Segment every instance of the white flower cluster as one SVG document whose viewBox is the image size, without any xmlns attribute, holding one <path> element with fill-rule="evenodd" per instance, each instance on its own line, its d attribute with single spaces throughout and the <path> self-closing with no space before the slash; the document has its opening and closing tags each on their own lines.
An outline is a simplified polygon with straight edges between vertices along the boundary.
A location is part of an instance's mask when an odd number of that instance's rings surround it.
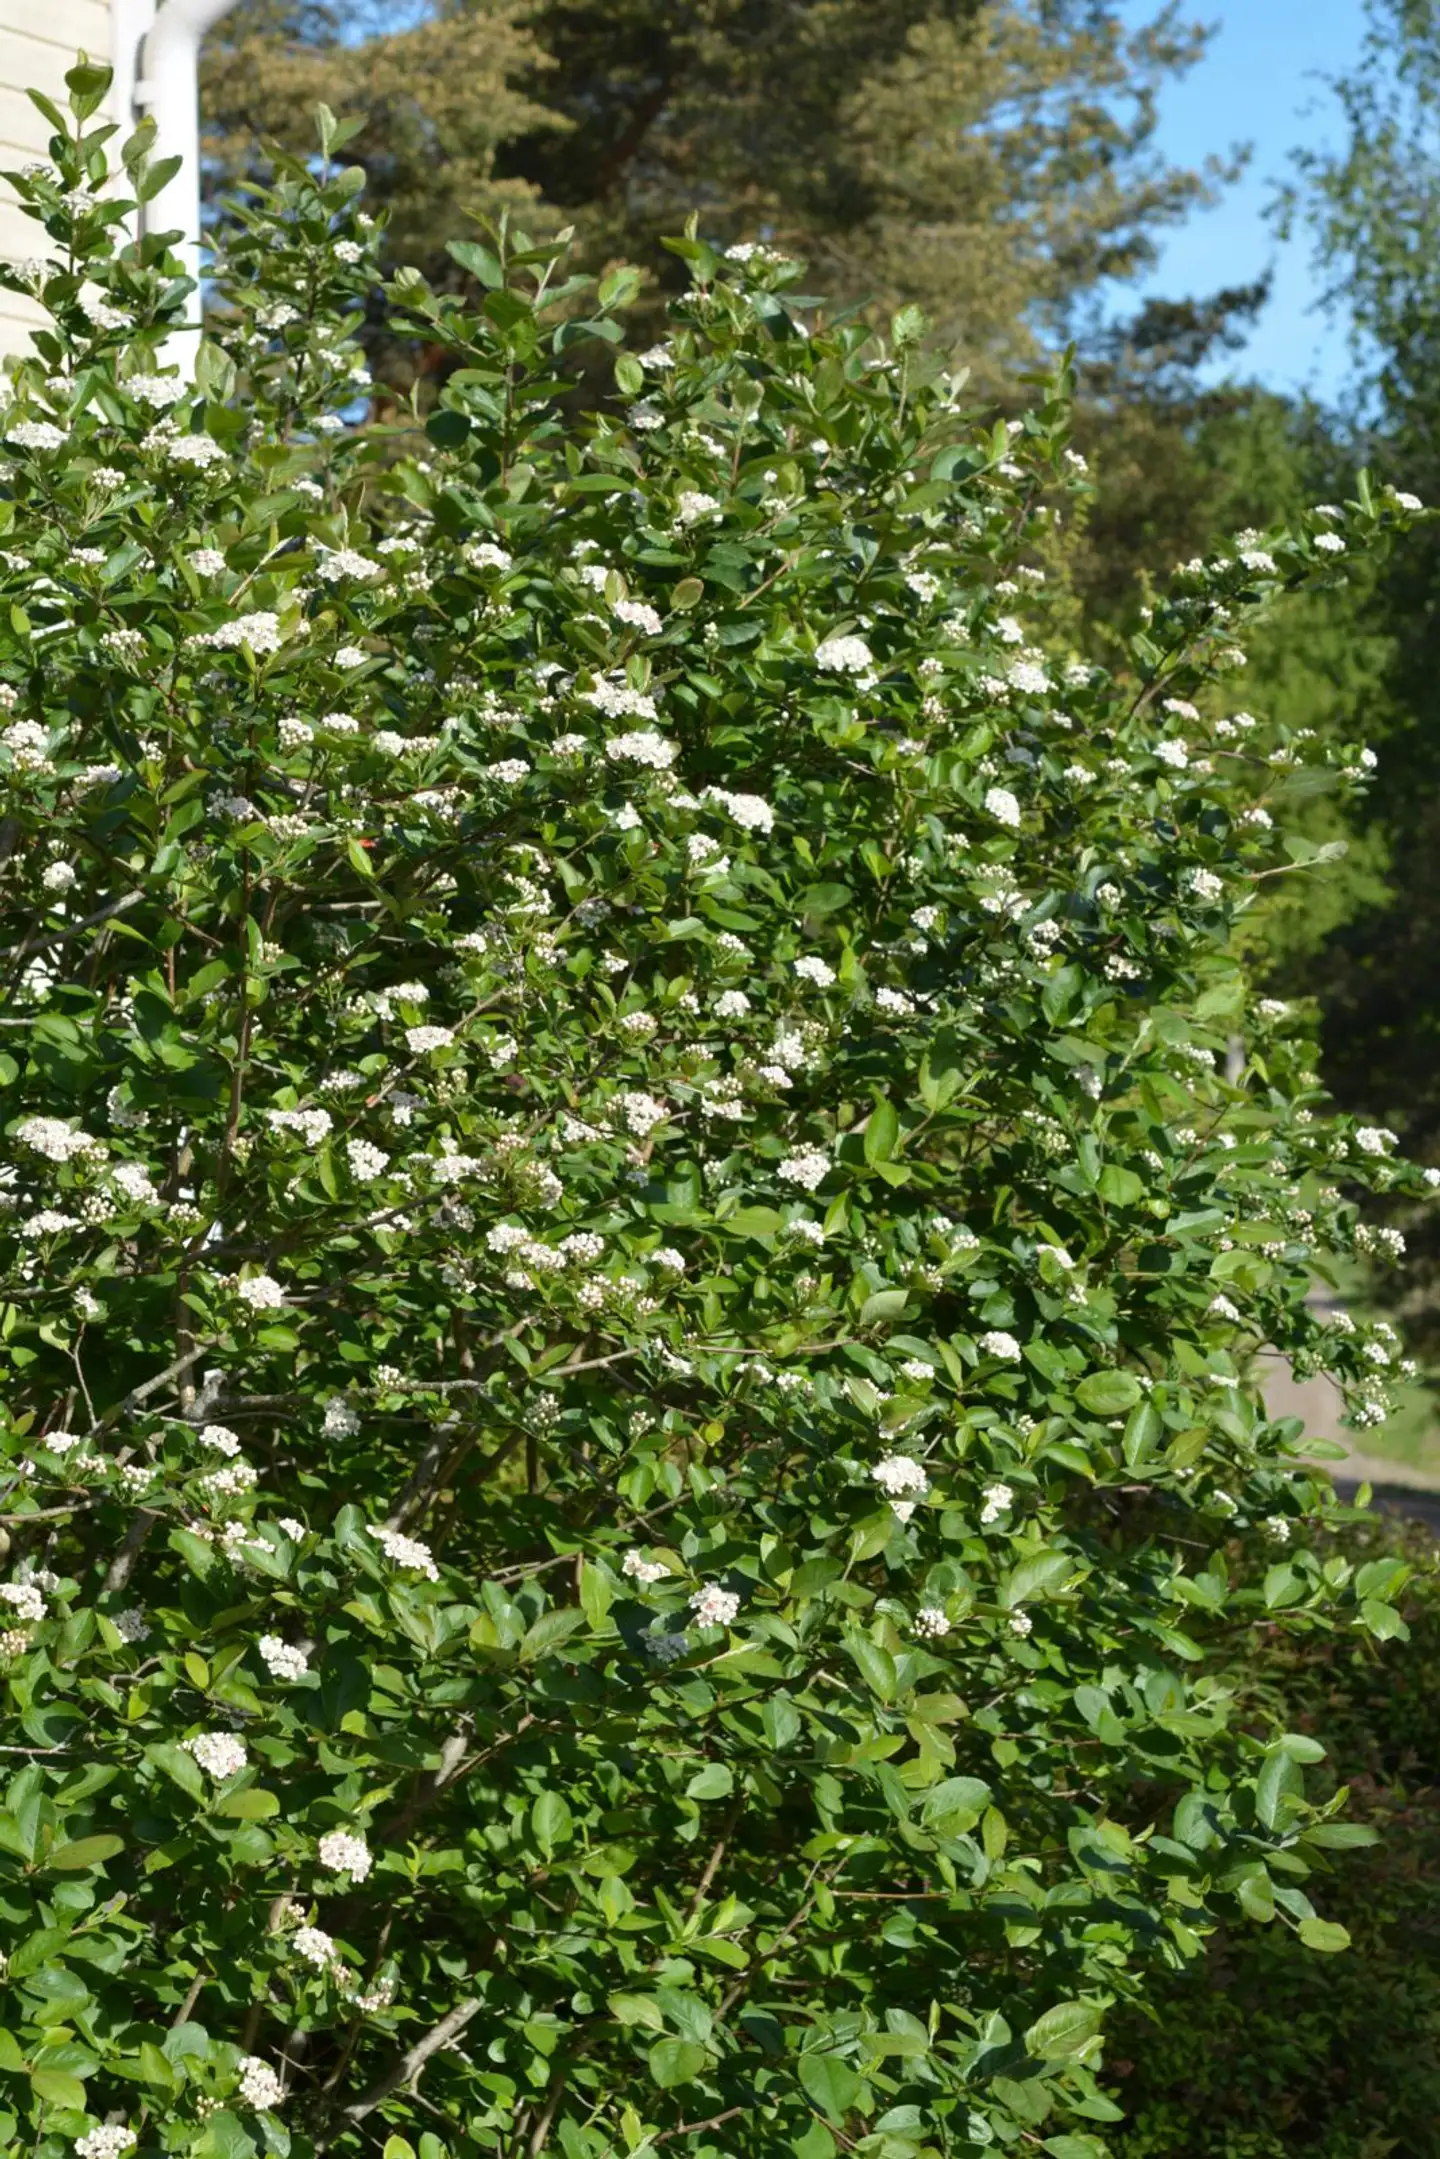
<svg viewBox="0 0 1440 2159">
<path fill-rule="evenodd" d="M 861 676 L 869 672 L 874 664 L 872 651 L 865 639 L 857 635 L 836 635 L 825 639 L 817 646 L 814 657 L 817 667 L 824 671 Z"/>
<path fill-rule="evenodd" d="M 702 1626 L 729 1626 L 739 1611 L 741 1601 L 739 1595 L 712 1583 L 704 1585 L 692 1595 L 689 1601 L 697 1623 Z"/>
<path fill-rule="evenodd" d="M 648 1559 L 637 1549 L 632 1548 L 625 1554 L 621 1570 L 624 1575 L 638 1581 L 645 1587 L 668 1577 L 671 1570 L 665 1563 Z"/>
<path fill-rule="evenodd" d="M 306 1675 L 310 1669 L 308 1658 L 303 1649 L 286 1643 L 282 1638 L 267 1633 L 259 1638 L 258 1651 L 262 1661 L 273 1676 L 287 1682 L 292 1682 Z"/>
<path fill-rule="evenodd" d="M 240 1740 L 229 1732 L 209 1732 L 196 1735 L 181 1742 L 200 1767 L 218 1781 L 223 1781 L 237 1774 L 246 1767 L 248 1759 L 246 1748 Z"/>
<path fill-rule="evenodd" d="M 355 1884 L 364 1881 L 372 1869 L 373 1857 L 364 1838 L 343 1830 L 331 1830 L 322 1835 L 318 1841 L 317 1854 L 321 1865 L 331 1873 L 348 1876 Z"/>
<path fill-rule="evenodd" d="M 439 1571 L 429 1547 L 424 1543 L 381 1525 L 371 1525 L 370 1533 L 379 1544 L 392 1564 L 404 1570 L 421 1574 L 433 1581 L 439 1581 Z"/>
<path fill-rule="evenodd" d="M 136 2133 L 125 2125 L 105 2124 L 87 2132 L 76 2141 L 74 2148 L 79 2159 L 120 2159 L 136 2145 Z"/>
<path fill-rule="evenodd" d="M 1014 1503 L 1014 1490 L 1005 1482 L 995 1482 L 985 1487 L 980 1518 L 981 1524 L 987 1526 L 996 1522 Z"/>
<path fill-rule="evenodd" d="M 930 1489 L 930 1480 L 923 1466 L 911 1457 L 898 1454 L 888 1454 L 872 1467 L 870 1473 L 873 1480 L 892 1498 L 924 1495 Z"/>
<path fill-rule="evenodd" d="M 247 2055 L 242 2057 L 240 2064 L 239 2095 L 246 2105 L 257 2111 L 270 2111 L 277 2108 L 283 2098 L 283 2085 L 277 2072 L 259 2056 Z"/>
</svg>

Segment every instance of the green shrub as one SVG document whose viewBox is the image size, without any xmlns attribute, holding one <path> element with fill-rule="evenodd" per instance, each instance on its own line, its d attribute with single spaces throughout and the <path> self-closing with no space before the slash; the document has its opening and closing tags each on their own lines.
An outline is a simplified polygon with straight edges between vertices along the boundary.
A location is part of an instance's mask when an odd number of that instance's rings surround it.
<svg viewBox="0 0 1440 2159">
<path fill-rule="evenodd" d="M 1353 1950 L 1316 1973 L 1313 1962 L 1283 1930 L 1225 1929 L 1210 1940 L 1205 1960 L 1156 1988 L 1149 2014 L 1125 2013 L 1110 2030 L 1107 2065 L 1130 2118 L 1113 2140 L 1117 2159 L 1430 2159 L 1440 2150 L 1440 1727 L 1440 1589 L 1429 1535 L 1382 1538 L 1419 1570 L 1406 1603 L 1412 1638 L 1401 1665 L 1380 1674 L 1371 1656 L 1328 1639 L 1264 1647 L 1250 1677 L 1268 1691 L 1282 1683 L 1303 1730 L 1320 1729 L 1351 1775 L 1351 1811 L 1379 1834 L 1376 1847 L 1339 1867 L 1326 1889 L 1326 1909 L 1350 1931 Z"/>
<path fill-rule="evenodd" d="M 0 423 L 8 458 L 0 619 L 5 1091 L 9 1783 L 0 1817 L 0 1902 L 9 1936 L 0 2143 L 9 2154 L 337 2153 L 442 2154 L 980 2153 L 997 2143 L 1092 2159 L 1117 2111 L 1098 2083 L 1104 2013 L 1245 1915 L 1340 1949 L 1309 1891 L 1315 1857 L 1364 1835 L 1304 1779 L 1324 1750 L 1275 1703 L 1238 1707 L 1227 1677 L 1249 1636 L 1400 1635 L 1401 1561 L 1350 1562 L 1316 1542 L 1324 1494 L 1241 1376 L 1257 1341 L 1321 1355 L 1378 1415 L 1387 1338 L 1326 1330 L 1303 1303 L 1312 1269 L 1360 1235 L 1340 1186 L 1422 1189 L 1382 1135 L 1326 1120 L 1286 1015 L 1250 998 L 1232 924 L 1283 859 L 1274 820 L 1322 768 L 1227 708 L 1239 618 L 1405 524 L 1404 500 L 1370 495 L 1184 571 L 1119 679 L 1049 657 L 1031 547 L 1082 481 L 1060 377 L 1014 431 L 980 425 L 906 311 L 884 344 L 795 295 L 796 265 L 676 242 L 695 279 L 663 350 L 614 359 L 615 400 L 595 421 L 563 419 L 567 354 L 618 333 L 629 273 L 589 288 L 514 234 L 458 248 L 472 302 L 396 280 L 396 316 L 456 360 L 425 449 L 345 426 L 372 244 L 347 173 L 292 163 L 241 212 L 193 386 L 166 372 L 164 339 L 186 301 L 157 238 L 114 253 L 96 70 L 77 69 L 48 169 L 15 176 L 52 253 L 17 277 L 52 317 Z"/>
</svg>

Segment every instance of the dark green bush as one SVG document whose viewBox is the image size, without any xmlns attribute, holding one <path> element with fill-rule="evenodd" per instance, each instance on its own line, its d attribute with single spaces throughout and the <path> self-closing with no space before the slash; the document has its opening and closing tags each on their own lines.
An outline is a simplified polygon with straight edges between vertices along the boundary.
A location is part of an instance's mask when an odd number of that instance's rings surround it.
<svg viewBox="0 0 1440 2159">
<path fill-rule="evenodd" d="M 1351 1933 L 1352 1949 L 1317 1969 L 1286 1929 L 1220 1929 L 1204 1962 L 1171 1979 L 1155 2000 L 1156 2020 L 1133 2011 L 1117 2023 L 1110 2065 L 1131 2120 L 1113 2135 L 1116 2159 L 1384 2159 L 1431 2159 L 1440 2152 L 1440 1692 L 1440 1583 L 1430 1534 L 1376 1525 L 1360 1533 L 1366 1559 L 1392 1549 L 1417 1567 L 1409 1616 L 1413 1637 L 1402 1660 L 1331 1640 L 1268 1644 L 1246 1679 L 1257 1694 L 1280 1690 L 1328 1735 L 1337 1758 L 1353 1766 L 1350 1812 L 1380 1831 L 1376 1847 L 1346 1857 L 1327 1888 L 1327 1908 Z"/>
</svg>

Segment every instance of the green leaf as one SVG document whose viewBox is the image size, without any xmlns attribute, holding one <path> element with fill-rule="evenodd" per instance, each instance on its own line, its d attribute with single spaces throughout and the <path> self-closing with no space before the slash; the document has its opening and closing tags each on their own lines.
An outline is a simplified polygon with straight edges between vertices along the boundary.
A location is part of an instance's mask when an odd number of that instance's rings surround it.
<svg viewBox="0 0 1440 2159">
<path fill-rule="evenodd" d="M 573 1830 L 573 1816 L 567 1801 L 560 1793 L 548 1790 L 538 1795 L 531 1807 L 531 1826 L 547 1858 L 557 1846 L 568 1839 Z"/>
<path fill-rule="evenodd" d="M 31 2087 L 36 2098 L 58 2108 L 83 2110 L 87 2104 L 85 2086 L 78 2078 L 62 2070 L 51 2068 L 33 2068 L 30 2074 Z"/>
<path fill-rule="evenodd" d="M 1284 1746 L 1273 1746 L 1267 1750 L 1255 1790 L 1256 1813 L 1262 1824 L 1272 1831 L 1288 1826 L 1296 1802 L 1303 1796 L 1303 1780 L 1301 1770 Z"/>
<path fill-rule="evenodd" d="M 205 1793 L 204 1778 L 198 1765 L 188 1751 L 173 1742 L 158 1742 L 145 1747 L 145 1758 L 153 1763 L 194 1799 L 203 1800 Z"/>
<path fill-rule="evenodd" d="M 806 2052 L 800 2055 L 797 2066 L 800 2081 L 805 2093 L 828 2120 L 841 2123 L 859 2100 L 865 2088 L 863 2079 L 849 2064 L 833 2053 Z"/>
<path fill-rule="evenodd" d="M 499 261 L 490 250 L 475 242 L 450 240 L 445 243 L 447 252 L 463 268 L 471 272 L 484 287 L 493 290 L 503 288 L 505 282 L 504 271 Z"/>
<path fill-rule="evenodd" d="M 534 1621 L 527 1631 L 520 1645 L 521 1662 L 531 1662 L 557 1648 L 573 1634 L 586 1626 L 586 1614 L 582 1608 L 566 1607 L 547 1611 Z"/>
<path fill-rule="evenodd" d="M 221 1793 L 214 1802 L 211 1811 L 216 1815 L 249 1822 L 271 1819 L 280 1812 L 280 1803 L 276 1794 L 264 1788 L 251 1787 Z"/>
<path fill-rule="evenodd" d="M 1133 1374 L 1122 1371 L 1101 1371 L 1087 1375 L 1076 1387 L 1076 1397 L 1082 1407 L 1093 1414 L 1104 1417 L 1120 1415 L 1128 1411 L 1141 1399 L 1141 1389 Z"/>
<path fill-rule="evenodd" d="M 1307 1916 L 1300 1920 L 1298 1928 L 1299 1938 L 1306 1947 L 1324 1954 L 1335 1954 L 1350 1948 L 1351 1940 L 1349 1932 L 1343 1925 L 1314 1916 Z"/>
<path fill-rule="evenodd" d="M 1127 1466 L 1133 1469 L 1139 1467 L 1155 1449 L 1163 1435 L 1163 1424 L 1158 1412 L 1149 1400 L 1143 1400 L 1135 1406 L 1128 1418 L 1122 1440 L 1122 1456 Z"/>
<path fill-rule="evenodd" d="M 1068 1583 L 1076 1570 L 1076 1562 L 1072 1555 L 1062 1551 L 1048 1550 L 1029 1557 L 1016 1566 L 1005 1584 L 1004 1601 L 1008 1608 L 1059 1593 Z"/>
<path fill-rule="evenodd" d="M 671 2090 L 689 2083 L 701 2074 L 706 2064 L 707 2054 L 705 2047 L 694 2042 L 666 2037 L 656 2042 L 649 2051 L 648 2061 L 651 2079 L 661 2090 Z"/>
<path fill-rule="evenodd" d="M 690 1779 L 685 1788 L 686 1797 L 699 1800 L 712 1800 L 729 1796 L 733 1789 L 733 1775 L 729 1765 L 722 1763 L 709 1763 Z"/>
<path fill-rule="evenodd" d="M 962 1776 L 949 1778 L 934 1786 L 925 1794 L 921 1809 L 922 1822 L 942 1837 L 963 1835 L 979 1821 L 991 1804 L 990 1786 L 975 1778 Z"/>
<path fill-rule="evenodd" d="M 618 1991 L 607 1996 L 607 2005 L 617 2020 L 628 2027 L 641 2026 L 657 2032 L 665 2030 L 664 2017 L 659 2003 L 653 1997 Z"/>
<path fill-rule="evenodd" d="M 1102 2013 L 1098 2005 L 1087 2001 L 1070 2000 L 1057 2003 L 1026 2030 L 1024 2037 L 1026 2051 L 1037 2060 L 1045 2061 L 1066 2059 L 1080 2052 L 1101 2029 Z"/>
<path fill-rule="evenodd" d="M 872 1166 L 890 1160 L 897 1146 L 900 1130 L 899 1116 L 888 1100 L 876 1103 L 867 1121 L 863 1137 L 864 1155 L 866 1162 Z"/>
<path fill-rule="evenodd" d="M 455 451 L 464 446 L 471 434 L 471 422 L 465 414 L 450 408 L 440 408 L 431 413 L 425 423 L 425 431 L 432 443 L 442 450 Z"/>
<path fill-rule="evenodd" d="M 869 1326 L 879 1322 L 897 1319 L 905 1312 L 908 1304 L 908 1292 L 902 1289 L 887 1289 L 874 1292 L 865 1299 L 860 1309 L 859 1318 L 861 1326 Z"/>
<path fill-rule="evenodd" d="M 894 1659 L 887 1650 L 863 1636 L 855 1635 L 847 1639 L 846 1648 L 858 1667 L 868 1687 L 883 1700 L 893 1700 L 896 1686 L 896 1673 Z"/>
<path fill-rule="evenodd" d="M 110 1834 L 98 1834 L 59 1844 L 51 1849 L 44 1861 L 46 1868 L 57 1871 L 82 1871 L 98 1866 L 124 1849 L 124 1839 Z"/>
</svg>

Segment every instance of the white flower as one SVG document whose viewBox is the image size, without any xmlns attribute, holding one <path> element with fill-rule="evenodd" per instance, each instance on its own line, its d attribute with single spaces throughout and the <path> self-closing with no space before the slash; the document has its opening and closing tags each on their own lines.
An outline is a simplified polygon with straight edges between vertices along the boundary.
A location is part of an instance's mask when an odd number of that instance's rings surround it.
<svg viewBox="0 0 1440 2159">
<path fill-rule="evenodd" d="M 46 1617 L 46 1607 L 44 1597 L 39 1587 L 32 1581 L 0 1584 L 0 1599 L 10 1606 L 19 1619 L 31 1623 L 38 1623 Z"/>
<path fill-rule="evenodd" d="M 817 646 L 814 656 L 816 666 L 824 671 L 864 676 L 874 665 L 872 650 L 864 639 L 856 635 L 837 635 L 825 639 Z"/>
<path fill-rule="evenodd" d="M 217 549 L 205 547 L 193 550 L 187 558 L 192 568 L 201 576 L 214 576 L 222 574 L 227 566 L 226 558 L 223 552 Z"/>
<path fill-rule="evenodd" d="M 209 1732 L 196 1735 L 181 1743 L 191 1753 L 199 1766 L 218 1781 L 224 1781 L 246 1768 L 248 1757 L 243 1743 L 230 1732 Z"/>
<path fill-rule="evenodd" d="M 68 439 L 65 431 L 52 423 L 44 421 L 20 421 L 6 426 L 4 439 L 27 449 L 54 451 L 62 448 Z"/>
<path fill-rule="evenodd" d="M 261 610 L 236 617 L 201 639 L 204 644 L 223 649 L 246 648 L 256 654 L 272 653 L 278 650 L 282 642 L 279 618 L 274 612 Z"/>
<path fill-rule="evenodd" d="M 632 1548 L 625 1554 L 621 1570 L 624 1575 L 634 1579 L 647 1586 L 669 1576 L 671 1570 L 666 1564 L 648 1559 L 637 1549 Z"/>
<path fill-rule="evenodd" d="M 1327 531 L 1323 531 L 1314 535 L 1313 543 L 1317 551 L 1329 554 L 1338 554 L 1345 551 L 1345 542 L 1336 534 Z"/>
<path fill-rule="evenodd" d="M 240 1280 L 236 1285 L 236 1294 L 254 1311 L 273 1310 L 283 1307 L 285 1301 L 283 1287 L 273 1278 L 263 1273 Z"/>
<path fill-rule="evenodd" d="M 744 991 L 732 989 L 724 992 L 716 999 L 713 1009 L 718 1018 L 739 1018 L 749 1013 L 751 1009 L 751 1001 Z"/>
<path fill-rule="evenodd" d="M 1224 891 L 1223 879 L 1211 871 L 1202 867 L 1193 867 L 1184 873 L 1184 885 L 1195 897 L 1208 902 L 1220 899 Z"/>
<path fill-rule="evenodd" d="M 739 1595 L 713 1583 L 704 1585 L 692 1595 L 689 1601 L 697 1623 L 703 1626 L 727 1626 L 733 1622 L 739 1610 L 741 1601 Z"/>
<path fill-rule="evenodd" d="M 318 1839 L 317 1853 L 320 1863 L 332 1873 L 348 1875 L 354 1883 L 364 1881 L 373 1867 L 373 1857 L 363 1838 L 342 1830 L 331 1830 Z"/>
<path fill-rule="evenodd" d="M 329 1112 L 322 1107 L 272 1110 L 265 1112 L 266 1119 L 277 1130 L 294 1131 L 301 1135 L 311 1150 L 317 1149 L 332 1130 L 333 1120 Z"/>
<path fill-rule="evenodd" d="M 391 1563 L 405 1570 L 422 1574 L 432 1581 L 439 1581 L 439 1571 L 429 1547 L 425 1543 L 383 1526 L 371 1525 L 370 1533 L 380 1545 Z"/>
<path fill-rule="evenodd" d="M 1155 745 L 1154 754 L 1158 761 L 1175 770 L 1185 769 L 1188 764 L 1188 749 L 1183 742 L 1175 738 L 1165 738 Z"/>
<path fill-rule="evenodd" d="M 586 695 L 588 702 L 608 718 L 625 716 L 654 719 L 658 716 L 655 701 L 649 693 L 637 690 L 623 678 L 600 677 Z"/>
<path fill-rule="evenodd" d="M 1408 511 L 1417 512 L 1424 507 L 1421 498 L 1411 493 L 1395 490 L 1393 494 L 1393 499 L 1398 506 Z"/>
<path fill-rule="evenodd" d="M 1387 1145 L 1395 1141 L 1396 1135 L 1386 1128 L 1360 1127 L 1354 1133 L 1354 1141 L 1357 1148 L 1363 1153 L 1371 1155 L 1384 1155 Z"/>
<path fill-rule="evenodd" d="M 826 988 L 834 984 L 836 977 L 834 970 L 821 958 L 812 955 L 802 957 L 794 961 L 793 968 L 796 975 L 820 988 Z"/>
<path fill-rule="evenodd" d="M 663 627 L 662 619 L 656 609 L 646 603 L 625 599 L 617 602 L 612 611 L 619 621 L 652 635 L 661 634 Z"/>
<path fill-rule="evenodd" d="M 937 1606 L 923 1606 L 917 1611 L 914 1622 L 914 1631 L 923 1639 L 944 1638 L 951 1630 L 951 1623 L 943 1609 Z"/>
<path fill-rule="evenodd" d="M 1020 805 L 1013 792 L 1001 787 L 992 787 L 985 793 L 984 804 L 985 811 L 999 822 L 1011 828 L 1019 827 L 1021 819 Z"/>
<path fill-rule="evenodd" d="M 455 1039 L 453 1030 L 439 1025 L 418 1025 L 405 1029 L 405 1039 L 408 1047 L 414 1054 L 422 1054 L 451 1045 Z"/>
<path fill-rule="evenodd" d="M 981 1525 L 993 1524 L 1007 1510 L 1012 1506 L 1015 1494 L 1012 1488 L 1004 1482 L 995 1482 L 985 1487 L 980 1518 Z"/>
<path fill-rule="evenodd" d="M 667 1106 L 652 1096 L 636 1089 L 620 1092 L 614 1099 L 614 1104 L 627 1128 L 638 1137 L 644 1137 L 669 1114 Z"/>
<path fill-rule="evenodd" d="M 133 397 L 157 410 L 162 410 L 178 402 L 184 394 L 186 385 L 177 377 L 156 375 L 151 373 L 137 373 L 121 379 L 120 387 Z"/>
<path fill-rule="evenodd" d="M 720 513 L 720 505 L 716 498 L 700 490 L 687 489 L 682 491 L 677 498 L 674 521 L 677 526 L 683 529 Z"/>
<path fill-rule="evenodd" d="M 203 1426 L 198 1435 L 198 1443 L 203 1447 L 211 1449 L 233 1459 L 239 1455 L 241 1443 L 239 1437 L 232 1429 L 219 1424 L 211 1423 Z"/>
<path fill-rule="evenodd" d="M 15 1136 L 20 1141 L 53 1162 L 66 1163 L 78 1156 L 100 1151 L 100 1144 L 88 1134 L 65 1120 L 49 1117 L 37 1116 L 26 1119 L 17 1127 Z"/>
<path fill-rule="evenodd" d="M 462 549 L 465 560 L 475 568 L 507 570 L 512 566 L 512 557 L 505 549 L 492 542 L 479 542 L 469 544 Z"/>
<path fill-rule="evenodd" d="M 201 469 L 225 459 L 226 454 L 220 443 L 207 434 L 187 433 L 172 437 L 162 437 L 157 441 L 147 436 L 145 447 L 161 447 L 171 462 Z"/>
<path fill-rule="evenodd" d="M 299 1928 L 293 1936 L 293 1946 L 296 1954 L 319 1970 L 324 1970 L 336 1962 L 336 1950 L 334 1941 L 327 1933 L 313 1926 L 307 1925 Z"/>
<path fill-rule="evenodd" d="M 370 656 L 363 648 L 351 645 L 345 645 L 336 650 L 334 657 L 335 666 L 345 670 L 351 670 L 366 664 Z"/>
<path fill-rule="evenodd" d="M 920 1463 L 908 1456 L 889 1453 L 871 1468 L 870 1475 L 892 1499 L 912 1494 L 921 1495 L 930 1489 L 928 1475 Z"/>
<path fill-rule="evenodd" d="M 978 1346 L 982 1354 L 1004 1361 L 1018 1361 L 1021 1356 L 1021 1346 L 1014 1336 L 1002 1330 L 991 1330 L 980 1337 Z"/>
<path fill-rule="evenodd" d="M 778 1174 L 783 1180 L 797 1184 L 809 1191 L 814 1192 L 828 1173 L 831 1165 L 828 1155 L 815 1150 L 809 1150 L 784 1158 L 778 1166 Z"/>
<path fill-rule="evenodd" d="M 64 861 L 56 861 L 49 864 L 43 872 L 40 881 L 43 889 L 48 892 L 62 894 L 75 886 L 78 874 L 72 864 Z"/>
<path fill-rule="evenodd" d="M 128 1607 L 112 1615 L 112 1624 L 126 1643 L 135 1644 L 147 1638 L 150 1632 L 149 1624 L 142 1609 L 138 1607 Z"/>
<path fill-rule="evenodd" d="M 244 2055 L 239 2065 L 240 2073 L 239 2096 L 251 2108 L 257 2111 L 271 2111 L 279 2105 L 283 2097 L 283 2087 L 277 2072 L 261 2058 L 251 2055 Z"/>
<path fill-rule="evenodd" d="M 707 787 L 703 792 L 703 800 L 721 808 L 745 830 L 757 830 L 767 833 L 773 830 L 775 819 L 774 809 L 764 798 L 750 793 L 738 793 L 716 787 Z"/>
<path fill-rule="evenodd" d="M 303 1649 L 285 1643 L 282 1638 L 268 1634 L 259 1637 L 258 1650 L 262 1661 L 273 1676 L 284 1681 L 296 1681 L 310 1671 L 308 1659 Z"/>
<path fill-rule="evenodd" d="M 76 2141 L 74 2148 L 79 2159 L 119 2159 L 134 2147 L 136 2140 L 135 2132 L 122 2125 L 104 2124 L 88 2132 Z"/>
<path fill-rule="evenodd" d="M 654 730 L 633 730 L 610 738 L 605 744 L 605 756 L 612 761 L 636 763 L 657 770 L 666 770 L 673 764 L 678 753 L 675 746 Z"/>
<path fill-rule="evenodd" d="M 352 1174 L 361 1182 L 370 1182 L 381 1176 L 390 1163 L 390 1156 L 369 1142 L 358 1138 L 350 1138 L 346 1144 L 347 1157 Z"/>
<path fill-rule="evenodd" d="M 1262 1526 L 1270 1540 L 1281 1545 L 1289 1543 L 1292 1533 L 1292 1525 L 1286 1517 L 1278 1514 L 1271 1514 L 1264 1519 Z"/>
<path fill-rule="evenodd" d="M 381 575 L 381 566 L 354 549 L 342 548 L 322 553 L 315 564 L 315 574 L 327 582 L 339 582 L 346 578 L 368 579 Z"/>
<path fill-rule="evenodd" d="M 1021 1608 L 1012 1612 L 1008 1623 L 1010 1631 L 1019 1638 L 1027 1637 L 1032 1631 L 1033 1622 L 1029 1614 Z"/>
</svg>

